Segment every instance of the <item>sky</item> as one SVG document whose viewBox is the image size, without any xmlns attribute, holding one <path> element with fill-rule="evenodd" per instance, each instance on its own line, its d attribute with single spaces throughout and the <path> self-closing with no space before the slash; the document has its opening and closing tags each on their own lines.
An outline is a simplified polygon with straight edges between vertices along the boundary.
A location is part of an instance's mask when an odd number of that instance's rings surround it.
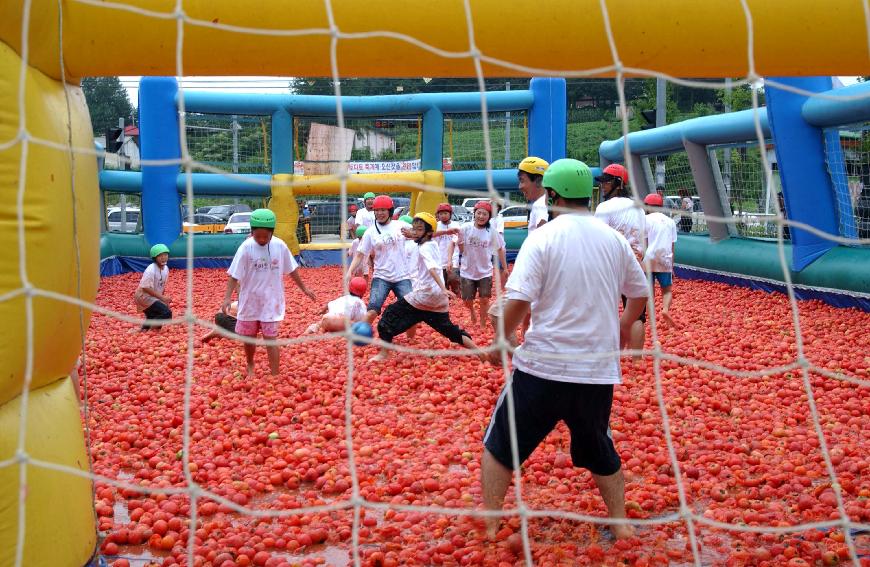
<svg viewBox="0 0 870 567">
<path fill-rule="evenodd" d="M 184 90 L 204 90 L 209 91 L 222 90 L 240 93 L 286 93 L 291 77 L 253 76 L 203 76 L 201 77 L 186 77 L 183 84 Z M 120 80 L 127 91 L 131 102 L 134 106 L 138 104 L 138 90 L 139 76 L 120 76 Z M 858 76 L 842 76 L 838 77 L 845 87 L 857 82 Z"/>
</svg>

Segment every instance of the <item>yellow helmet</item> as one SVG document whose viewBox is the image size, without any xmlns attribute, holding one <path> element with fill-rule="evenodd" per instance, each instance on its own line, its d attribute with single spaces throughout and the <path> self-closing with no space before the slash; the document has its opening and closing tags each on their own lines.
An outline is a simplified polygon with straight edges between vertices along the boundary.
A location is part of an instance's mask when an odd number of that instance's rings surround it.
<svg viewBox="0 0 870 567">
<path fill-rule="evenodd" d="M 541 158 L 530 156 L 524 159 L 519 163 L 518 168 L 519 171 L 523 171 L 529 174 L 536 175 L 543 175 L 549 167 L 549 163 Z"/>
<path fill-rule="evenodd" d="M 437 230 L 437 222 L 435 218 L 431 213 L 427 212 L 420 212 L 414 215 L 414 219 L 416 220 L 418 219 L 424 222 L 430 226 L 433 232 Z"/>
</svg>

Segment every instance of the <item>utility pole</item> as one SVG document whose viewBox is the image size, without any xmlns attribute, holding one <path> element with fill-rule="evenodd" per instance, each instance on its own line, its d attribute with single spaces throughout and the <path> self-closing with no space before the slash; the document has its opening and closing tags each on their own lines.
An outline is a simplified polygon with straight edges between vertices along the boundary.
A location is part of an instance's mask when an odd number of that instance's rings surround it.
<svg viewBox="0 0 870 567">
<path fill-rule="evenodd" d="M 119 118 L 118 122 L 118 126 L 120 129 L 120 134 L 118 139 L 121 145 L 118 150 L 117 157 L 122 170 L 127 170 L 129 167 L 126 161 L 121 161 L 124 160 L 123 148 L 125 140 L 124 125 L 124 118 Z M 127 211 L 126 194 L 121 192 L 120 202 L 121 212 L 121 232 L 126 233 L 127 231 Z"/>
<path fill-rule="evenodd" d="M 723 169 L 724 167 L 723 181 L 725 188 L 726 196 L 730 201 L 732 179 L 731 178 L 731 152 L 730 148 L 725 148 L 723 151 Z M 732 80 L 729 78 L 725 78 L 725 92 L 724 109 L 726 113 L 730 113 L 732 110 Z"/>
<path fill-rule="evenodd" d="M 504 168 L 510 168 L 511 152 L 511 142 L 510 138 L 511 122 L 511 114 L 508 110 L 505 114 L 506 121 L 505 122 L 505 131 L 504 154 Z M 506 81 L 505 88 L 506 91 L 510 91 L 511 86 L 510 81 Z"/>
<path fill-rule="evenodd" d="M 667 84 L 664 78 L 656 78 L 656 129 L 664 126 L 667 122 L 666 118 L 667 98 Z M 656 181 L 656 185 L 665 185 L 665 163 L 656 158 L 655 175 Z"/>
</svg>

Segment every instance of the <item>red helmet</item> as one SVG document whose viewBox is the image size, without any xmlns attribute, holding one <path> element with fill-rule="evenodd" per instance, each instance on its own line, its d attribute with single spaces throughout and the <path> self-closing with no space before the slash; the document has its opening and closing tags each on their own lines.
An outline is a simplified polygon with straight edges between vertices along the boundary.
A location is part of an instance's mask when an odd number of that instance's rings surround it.
<svg viewBox="0 0 870 567">
<path fill-rule="evenodd" d="M 656 193 L 648 194 L 644 199 L 644 203 L 647 205 L 660 207 L 663 206 L 663 200 L 662 196 Z"/>
<path fill-rule="evenodd" d="M 628 184 L 629 178 L 627 169 L 623 165 L 614 163 L 607 166 L 602 170 L 602 174 L 603 175 L 596 177 L 596 181 L 601 181 L 604 175 L 608 175 L 621 178 L 623 186 Z"/>
<path fill-rule="evenodd" d="M 349 283 L 349 289 L 350 293 L 356 296 L 361 297 L 364 295 L 367 289 L 367 281 L 362 277 L 357 276 L 351 279 Z"/>
<path fill-rule="evenodd" d="M 358 211 L 358 207 L 356 204 L 353 204 L 349 205 L 349 212 L 353 213 L 354 212 Z"/>
<path fill-rule="evenodd" d="M 372 209 L 393 209 L 394 207 L 393 200 L 387 195 L 378 195 L 374 200 L 372 207 Z"/>
<path fill-rule="evenodd" d="M 483 209 L 487 211 L 491 218 L 493 212 L 491 203 L 488 201 L 478 201 L 474 206 L 474 210 Z"/>
<path fill-rule="evenodd" d="M 436 214 L 441 212 L 444 211 L 452 214 L 452 206 L 448 203 L 442 203 L 438 205 L 436 210 Z"/>
</svg>

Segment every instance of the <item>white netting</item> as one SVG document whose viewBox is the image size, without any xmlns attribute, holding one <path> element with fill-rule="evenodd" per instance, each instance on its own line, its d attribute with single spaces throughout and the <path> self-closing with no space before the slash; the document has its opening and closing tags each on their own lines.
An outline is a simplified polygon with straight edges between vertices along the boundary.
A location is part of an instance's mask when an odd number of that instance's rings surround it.
<svg viewBox="0 0 870 567">
<path fill-rule="evenodd" d="M 631 519 L 631 523 L 643 525 L 676 525 L 678 530 L 677 545 L 688 545 L 695 565 L 717 560 L 701 554 L 698 537 L 705 530 L 715 529 L 736 536 L 748 533 L 777 534 L 805 532 L 814 528 L 838 528 L 842 530 L 842 540 L 853 563 L 858 564 L 853 530 L 868 529 L 868 525 L 850 517 L 844 504 L 843 485 L 838 478 L 826 434 L 827 421 L 821 419 L 816 397 L 825 394 L 816 388 L 820 376 L 838 385 L 850 383 L 856 387 L 867 387 L 866 373 L 858 374 L 836 366 L 824 366 L 809 361 L 802 329 L 814 323 L 802 320 L 793 289 L 782 243 L 782 220 L 772 192 L 760 188 L 771 187 L 773 175 L 766 155 L 755 146 L 732 150 L 729 197 L 734 215 L 753 219 L 740 222 L 741 234 L 775 237 L 779 244 L 779 255 L 789 299 L 788 306 L 780 315 L 790 317 L 794 342 L 786 357 L 774 366 L 758 365 L 737 369 L 725 366 L 722 358 L 698 358 L 699 352 L 689 341 L 673 352 L 663 352 L 654 310 L 650 311 L 653 349 L 643 352 L 653 359 L 654 392 L 649 399 L 650 407 L 659 410 L 642 418 L 661 424 L 662 466 L 672 474 L 677 495 L 673 508 L 645 519 Z M 774 518 L 770 523 L 734 522 L 734 518 L 715 518 L 701 513 L 688 501 L 687 488 L 693 475 L 680 457 L 688 449 L 675 445 L 671 421 L 684 418 L 685 410 L 674 410 L 674 400 L 665 389 L 664 374 L 684 366 L 714 372 L 728 380 L 743 381 L 752 389 L 763 380 L 781 379 L 800 382 L 807 410 L 803 441 L 817 448 L 823 459 L 818 474 L 828 482 L 833 496 L 831 515 L 828 519 L 782 525 Z M 360 425 L 354 412 L 359 394 L 353 347 L 350 340 L 332 354 L 346 357 L 344 387 L 336 388 L 340 399 L 321 400 L 325 406 L 333 402 L 343 423 L 343 447 L 347 459 L 337 466 L 337 473 L 349 486 L 349 496 L 328 501 L 316 497 L 304 503 L 289 502 L 281 509 L 257 508 L 209 488 L 191 466 L 192 436 L 191 423 L 195 413 L 202 414 L 202 407 L 192 408 L 192 398 L 203 394 L 193 379 L 198 356 L 193 337 L 197 326 L 215 328 L 213 324 L 197 316 L 193 309 L 195 291 L 192 240 L 188 240 L 184 314 L 170 323 L 185 326 L 187 342 L 176 384 L 183 387 L 180 403 L 183 409 L 179 427 L 169 445 L 177 451 L 183 470 L 175 481 L 154 484 L 120 474 L 116 476 L 86 475 L 102 484 L 137 493 L 156 495 L 182 494 L 189 498 L 188 519 L 195 530 L 200 524 L 201 500 L 215 502 L 243 516 L 265 519 L 303 517 L 316 513 L 344 514 L 350 529 L 350 551 L 355 565 L 361 562 L 362 547 L 361 535 L 368 525 L 363 513 L 440 514 L 447 518 L 485 515 L 475 506 L 447 506 L 445 501 L 420 504 L 409 502 L 377 501 L 366 498 L 368 490 L 358 482 L 370 448 L 364 451 L 354 445 L 354 436 Z M 94 158 L 93 148 L 75 148 L 32 137 L 25 121 L 25 83 L 22 78 L 19 94 L 20 125 L 18 136 L 1 147 L 19 144 L 21 149 L 21 167 L 16 199 L 21 288 L 5 295 L 4 300 L 23 294 L 25 299 L 25 331 L 27 338 L 27 352 L 16 455 L 0 466 L 18 467 L 20 482 L 18 509 L 18 529 L 14 565 L 23 566 L 28 465 L 73 474 L 83 474 L 74 469 L 35 459 L 28 455 L 25 441 L 29 394 L 33 370 L 34 297 L 45 297 L 80 305 L 121 324 L 138 325 L 142 320 L 120 312 L 116 306 L 93 305 L 78 298 L 59 295 L 33 287 L 28 278 L 24 202 L 28 148 L 32 143 L 68 149 L 74 169 L 78 160 Z M 564 520 L 563 527 L 570 526 L 570 520 L 601 524 L 626 523 L 619 520 L 608 520 L 594 514 L 560 510 L 555 506 L 534 508 L 527 505 L 522 472 L 516 467 L 513 505 L 499 514 L 520 518 L 517 527 L 521 536 L 522 556 L 528 564 L 533 561 L 529 533 L 530 522 L 542 518 Z M 168 161 L 182 165 L 187 176 L 186 205 L 193 207 L 195 203 L 190 173 L 197 169 L 218 174 L 233 171 L 237 160 L 233 151 L 228 155 L 225 140 L 215 158 L 197 155 L 197 139 L 205 126 L 192 127 L 184 113 L 183 80 L 180 95 L 182 159 Z M 496 135 L 506 124 L 488 116 L 485 99 L 481 99 L 481 137 L 473 142 L 484 150 L 468 160 L 483 163 L 487 170 L 504 161 L 514 165 L 518 156 L 522 156 L 524 135 L 514 143 L 514 130 L 522 131 L 511 116 L 510 150 L 502 157 Z M 179 2 L 176 11 L 157 14 L 129 6 L 106 3 L 93 4 L 107 10 L 120 9 L 140 13 L 142 17 L 174 18 L 177 22 L 177 75 L 183 78 L 184 24 L 187 19 Z M 607 36 L 615 65 L 605 70 L 616 74 L 623 120 L 623 134 L 628 133 L 628 120 L 622 83 L 624 68 L 620 62 L 606 4 L 601 2 Z M 332 75 L 338 100 L 336 126 L 343 129 L 348 124 L 342 113 L 336 46 L 343 36 L 336 25 L 332 34 Z M 481 62 L 486 55 L 480 52 L 475 44 L 470 6 L 465 2 L 469 43 L 467 56 L 475 62 L 481 94 L 484 90 Z M 749 62 L 748 82 L 759 80 L 754 70 L 752 17 L 745 3 L 741 4 L 746 15 Z M 25 1 L 22 22 L 22 77 L 28 60 L 30 2 Z M 239 168 L 249 160 L 258 167 L 268 161 L 268 139 L 248 155 L 239 152 Z M 468 351 L 415 349 L 393 346 L 395 350 L 430 357 L 471 355 Z M 504 329 L 500 329 L 492 348 L 498 350 L 505 364 L 511 347 L 504 339 Z M 277 341 L 282 347 L 317 342 L 326 344 L 321 336 Z M 186 542 L 188 565 L 195 565 L 196 545 L 192 536 Z M 398 429 L 412 427 L 407 423 L 389 423 L 384 435 L 394 435 Z M 679 391 L 679 399 L 690 406 L 699 402 L 692 400 L 692 392 Z M 508 64 L 512 68 L 544 75 L 557 75 L 544 69 L 531 70 Z M 400 475 L 401 463 L 394 462 L 384 475 Z M 325 4 L 330 26 L 335 26 L 331 4 L 328 0 Z M 756 217 L 764 213 L 762 233 L 756 234 Z M 581 69 L 558 74 L 580 76 L 594 72 Z M 420 369 L 411 364 L 397 380 L 404 378 Z M 511 445 L 516 448 L 516 433 L 511 413 Z M 340 207 L 345 207 L 348 201 L 343 180 Z M 83 380 L 87 408 L 88 377 L 86 365 Z M 259 139 L 259 126 L 251 124 L 252 139 Z M 247 31 L 214 23 L 214 27 L 237 32 Z M 135 431 L 126 433 L 130 443 L 136 443 Z M 415 42 L 417 46 L 439 54 L 437 49 Z M 632 72 L 653 76 L 653 72 L 633 68 Z M 436 359 L 426 368 L 449 364 Z M 712 444 L 730 442 L 713 436 Z M 510 383 L 510 373 L 504 370 L 503 381 Z M 705 83 L 706 88 L 722 88 L 719 84 Z M 269 410 L 268 397 L 258 399 Z M 144 162 L 151 165 L 164 165 L 165 161 Z M 220 404 L 205 411 L 222 411 Z M 764 143 L 758 121 L 759 143 Z M 644 434 L 640 427 L 629 434 Z M 757 95 L 753 91 L 753 105 L 757 107 Z M 489 195 L 496 196 L 488 180 Z M 284 32 L 272 29 L 268 33 L 279 35 Z M 857 402 L 854 411 L 860 413 L 862 406 Z M 366 37 L 367 33 L 356 33 L 355 37 Z M 508 388 L 509 409 L 513 405 Z M 336 337 L 351 338 L 346 332 Z M 242 482 L 229 476 L 230 482 Z M 449 501 L 457 504 L 460 499 L 454 498 Z M 86 414 L 86 426 L 91 422 Z"/>
<path fill-rule="evenodd" d="M 466 170 L 483 170 L 487 164 L 483 141 L 483 130 L 481 126 L 482 115 L 478 113 L 451 113 L 444 116 L 443 154 L 448 168 L 455 171 Z M 528 153 L 528 117 L 525 111 L 490 113 L 487 118 L 491 145 L 493 149 L 492 160 L 493 167 L 499 169 L 514 168 Z"/>
<path fill-rule="evenodd" d="M 865 239 L 870 238 L 870 125 L 865 124 L 851 128 L 829 130 L 825 140 L 828 154 L 827 165 L 834 185 L 838 211 L 838 218 L 841 236 L 847 238 L 856 238 Z M 831 148 L 832 139 L 831 134 L 835 136 L 838 147 Z"/>
<path fill-rule="evenodd" d="M 226 115 L 217 114 L 187 113 L 184 117 L 188 147 L 191 158 L 198 162 L 233 173 L 271 173 L 270 158 L 270 140 L 271 120 L 264 116 Z"/>
</svg>

